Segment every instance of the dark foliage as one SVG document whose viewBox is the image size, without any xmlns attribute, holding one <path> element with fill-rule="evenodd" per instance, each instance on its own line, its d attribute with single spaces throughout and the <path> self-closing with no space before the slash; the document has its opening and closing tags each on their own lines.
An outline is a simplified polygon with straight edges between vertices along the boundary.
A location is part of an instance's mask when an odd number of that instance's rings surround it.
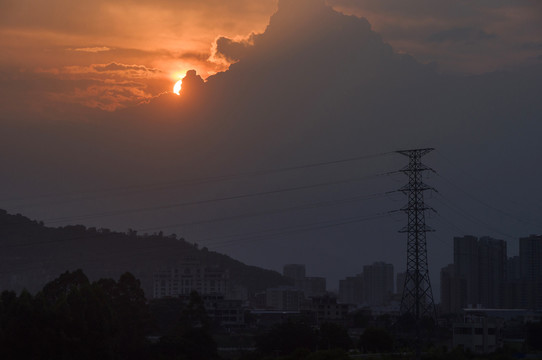
<svg viewBox="0 0 542 360">
<path fill-rule="evenodd" d="M 273 355 L 284 355 L 291 354 L 298 349 L 305 349 L 311 351 L 316 350 L 318 339 L 318 335 L 310 326 L 303 322 L 298 322 L 291 321 L 274 326 L 268 333 L 263 334 L 256 339 L 258 349 L 262 354 Z"/>
<path fill-rule="evenodd" d="M 205 360 L 218 358 L 216 343 L 212 337 L 210 331 L 210 321 L 201 298 L 196 292 L 192 292 L 188 303 L 181 312 L 177 325 L 171 333 L 161 338 L 154 351 L 158 359 L 190 359 Z"/>
<path fill-rule="evenodd" d="M 347 330 L 343 327 L 334 323 L 325 323 L 320 326 L 318 340 L 318 349 L 326 349 L 328 350 L 337 349 L 349 350 L 352 346 L 352 341 L 348 334 Z"/>
<path fill-rule="evenodd" d="M 394 342 L 393 338 L 389 332 L 384 329 L 371 327 L 366 329 L 360 338 L 359 344 L 361 349 L 366 352 L 376 353 L 389 352 L 393 350 Z"/>
<path fill-rule="evenodd" d="M 12 292 L 3 291 L 0 301 L 0 344 L 4 358 L 15 359 L 146 359 L 146 335 L 149 329 L 149 312 L 139 282 L 130 274 L 124 274 L 118 282 L 111 280 L 102 280 L 91 284 L 81 270 L 73 272 L 67 272 L 46 285 L 35 297 L 24 290 L 19 296 Z"/>
<path fill-rule="evenodd" d="M 536 323 L 530 323 L 526 324 L 526 343 L 529 347 L 531 349 L 539 351 L 542 351 L 542 322 Z"/>
</svg>

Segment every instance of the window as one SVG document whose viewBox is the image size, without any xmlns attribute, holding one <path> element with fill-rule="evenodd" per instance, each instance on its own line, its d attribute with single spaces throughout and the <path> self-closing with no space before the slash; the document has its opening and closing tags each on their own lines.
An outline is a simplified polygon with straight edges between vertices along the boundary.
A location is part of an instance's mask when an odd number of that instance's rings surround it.
<svg viewBox="0 0 542 360">
<path fill-rule="evenodd" d="M 454 334 L 463 335 L 468 335 L 472 334 L 472 329 L 469 327 L 456 327 L 454 330 Z"/>
</svg>

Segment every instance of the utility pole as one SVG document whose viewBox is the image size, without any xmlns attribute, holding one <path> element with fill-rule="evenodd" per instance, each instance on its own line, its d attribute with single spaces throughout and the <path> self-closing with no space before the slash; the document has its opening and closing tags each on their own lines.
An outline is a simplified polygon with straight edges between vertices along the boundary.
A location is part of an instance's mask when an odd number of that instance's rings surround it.
<svg viewBox="0 0 542 360">
<path fill-rule="evenodd" d="M 425 225 L 425 211 L 434 209 L 425 206 L 423 192 L 435 189 L 423 183 L 422 176 L 425 171 L 435 171 L 421 163 L 421 157 L 435 149 L 431 148 L 406 150 L 396 152 L 409 158 L 409 164 L 400 171 L 408 176 L 408 183 L 400 189 L 408 198 L 408 205 L 400 210 L 408 215 L 408 224 L 399 232 L 407 234 L 407 265 L 405 281 L 401 302 L 401 314 L 403 318 L 407 317 L 413 321 L 411 325 L 415 326 L 415 338 L 414 343 L 416 359 L 421 359 L 422 337 L 422 319 L 426 318 L 435 321 L 435 309 L 429 275 L 426 242 L 426 233 L 434 230 Z"/>
</svg>

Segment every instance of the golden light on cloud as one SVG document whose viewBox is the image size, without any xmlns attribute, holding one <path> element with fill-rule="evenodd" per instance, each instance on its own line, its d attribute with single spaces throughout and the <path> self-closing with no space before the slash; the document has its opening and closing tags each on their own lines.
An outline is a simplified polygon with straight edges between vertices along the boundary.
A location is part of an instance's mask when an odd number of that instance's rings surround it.
<svg viewBox="0 0 542 360">
<path fill-rule="evenodd" d="M 82 48 L 76 48 L 72 50 L 74 51 L 83 52 L 96 53 L 101 52 L 110 51 L 111 49 L 107 47 L 86 47 Z"/>
<path fill-rule="evenodd" d="M 178 95 L 180 95 L 180 93 L 182 85 L 182 79 L 180 80 L 178 80 L 175 84 L 173 88 L 173 92 Z"/>
</svg>

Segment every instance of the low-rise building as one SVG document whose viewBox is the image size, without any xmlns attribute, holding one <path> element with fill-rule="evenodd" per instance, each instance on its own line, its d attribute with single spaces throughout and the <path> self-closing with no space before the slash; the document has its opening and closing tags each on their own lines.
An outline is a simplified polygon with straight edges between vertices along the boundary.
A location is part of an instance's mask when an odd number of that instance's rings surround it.
<svg viewBox="0 0 542 360">
<path fill-rule="evenodd" d="M 245 311 L 242 300 L 234 300 L 226 299 L 221 295 L 206 295 L 202 297 L 207 314 L 214 323 L 224 328 L 239 328 L 245 326 L 245 316 L 244 318 Z"/>
<path fill-rule="evenodd" d="M 271 309 L 286 311 L 299 311 L 300 307 L 300 303 L 304 300 L 304 295 L 303 291 L 291 286 L 282 286 L 275 288 L 270 288 L 266 290 L 266 308 Z"/>
<path fill-rule="evenodd" d="M 165 267 L 156 272 L 153 277 L 153 298 L 174 297 L 190 294 L 193 291 L 197 291 L 200 295 L 217 294 L 223 295 L 227 293 L 229 282 L 229 276 L 227 271 L 218 267 L 214 267 L 203 265 L 198 262 L 180 262 L 174 265 Z"/>
<path fill-rule="evenodd" d="M 453 348 L 458 347 L 477 353 L 491 353 L 498 349 L 502 344 L 500 336 L 500 330 L 503 323 L 496 318 L 489 317 L 482 313 L 476 312 L 467 312 L 464 317 L 463 321 L 458 323 L 453 323 L 453 335 L 452 344 Z"/>
<path fill-rule="evenodd" d="M 332 322 L 344 325 L 346 324 L 347 315 L 349 311 L 349 304 L 338 303 L 336 298 L 329 296 L 324 296 L 320 297 L 314 297 L 303 302 L 300 308 L 301 312 L 306 313 L 314 313 L 317 325 L 327 322 Z"/>
</svg>

